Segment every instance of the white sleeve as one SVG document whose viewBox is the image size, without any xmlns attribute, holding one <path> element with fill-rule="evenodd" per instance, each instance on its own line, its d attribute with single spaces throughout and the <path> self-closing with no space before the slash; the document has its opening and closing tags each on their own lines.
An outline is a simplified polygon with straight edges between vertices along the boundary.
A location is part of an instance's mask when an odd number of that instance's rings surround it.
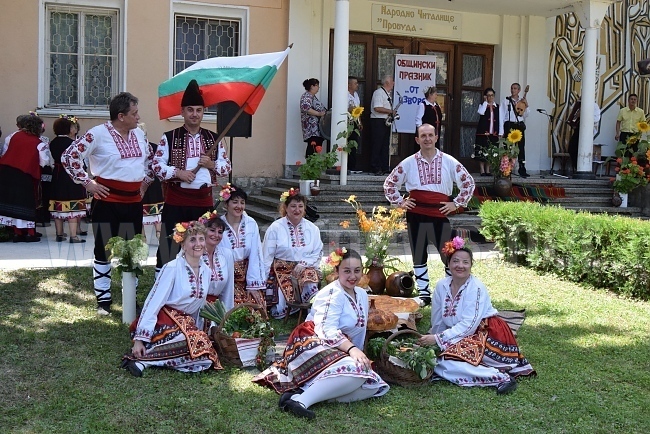
<svg viewBox="0 0 650 434">
<path fill-rule="evenodd" d="M 416 128 L 422 125 L 422 119 L 424 115 L 425 109 L 425 103 L 422 103 L 418 104 L 415 118 L 415 122 Z"/>
<path fill-rule="evenodd" d="M 483 103 L 479 105 L 479 107 L 477 111 L 480 116 L 484 115 L 488 106 L 488 105 L 487 101 L 484 101 Z"/>
<path fill-rule="evenodd" d="M 313 320 L 315 327 L 315 333 L 324 341 L 322 342 L 331 347 L 338 347 L 345 338 L 339 327 L 339 321 L 343 311 L 343 306 L 340 299 L 336 295 L 340 292 L 335 290 L 336 281 L 321 290 L 321 296 L 315 299 L 312 306 Z"/>
<path fill-rule="evenodd" d="M 234 307 L 234 262 L 232 250 L 227 247 L 222 249 L 222 253 L 225 260 L 225 267 L 226 269 L 224 274 L 225 280 L 225 285 L 223 290 L 218 297 L 223 302 L 226 312 Z"/>
<path fill-rule="evenodd" d="M 170 146 L 168 143 L 166 135 L 163 134 L 154 156 L 152 166 L 154 174 L 162 181 L 169 180 L 176 178 L 176 167 L 168 165 L 170 153 Z"/>
<path fill-rule="evenodd" d="M 150 342 L 157 322 L 157 317 L 160 310 L 167 302 L 172 291 L 175 281 L 176 267 L 166 263 L 161 270 L 160 273 L 146 299 L 134 335 L 134 340 L 140 340 L 146 342 Z"/>
<path fill-rule="evenodd" d="M 277 246 L 277 240 L 278 236 L 277 229 L 277 220 L 267 229 L 262 246 L 262 252 L 264 267 L 264 275 L 268 278 L 271 266 L 275 257 Z"/>
<path fill-rule="evenodd" d="M 441 280 L 437 282 L 434 292 L 431 307 L 431 327 L 429 331 L 430 334 L 438 334 L 444 331 L 445 327 L 442 321 L 442 315 L 444 303 L 444 296 L 445 290 L 444 283 L 445 279 L 441 279 Z"/>
<path fill-rule="evenodd" d="M 42 167 L 49 166 L 54 167 L 54 160 L 51 154 L 48 143 L 41 142 L 37 147 L 39 154 L 39 165 Z"/>
<path fill-rule="evenodd" d="M 437 340 L 442 350 L 466 337 L 475 333 L 483 317 L 486 302 L 490 302 L 486 291 L 481 286 L 470 283 L 464 290 L 466 292 L 462 295 L 462 299 L 458 308 L 461 317 L 460 321 L 450 328 L 437 335 Z"/>
<path fill-rule="evenodd" d="M 266 287 L 266 281 L 267 275 L 264 274 L 265 267 L 262 252 L 262 245 L 259 233 L 259 228 L 256 222 L 252 218 L 247 221 L 247 232 L 250 232 L 251 243 L 250 248 L 249 261 L 246 279 L 246 290 L 264 290 Z"/>
<path fill-rule="evenodd" d="M 320 264 L 322 260 L 322 254 L 323 244 L 320 235 L 320 230 L 312 223 L 306 220 L 303 222 L 307 233 L 306 235 L 311 238 L 306 240 L 307 244 L 312 250 L 305 252 L 299 263 L 308 267 L 312 267 L 320 270 Z"/>
<path fill-rule="evenodd" d="M 219 143 L 215 162 L 215 166 L 214 171 L 218 177 L 225 177 L 230 173 L 231 169 L 231 162 L 227 156 L 224 144 L 225 140 L 226 139 L 222 139 Z"/>
</svg>

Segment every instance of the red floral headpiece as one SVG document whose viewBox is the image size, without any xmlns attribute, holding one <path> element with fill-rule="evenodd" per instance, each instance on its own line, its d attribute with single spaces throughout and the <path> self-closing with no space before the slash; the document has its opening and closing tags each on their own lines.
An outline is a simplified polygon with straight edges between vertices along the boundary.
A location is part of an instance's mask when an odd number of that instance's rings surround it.
<svg viewBox="0 0 650 434">
<path fill-rule="evenodd" d="M 225 201 L 229 200 L 230 196 L 231 196 L 232 192 L 236 191 L 237 189 L 230 184 L 232 183 L 227 183 L 222 187 L 220 192 L 219 195 L 219 200 L 221 201 Z"/>
<path fill-rule="evenodd" d="M 188 222 L 181 222 L 176 224 L 173 233 L 172 238 L 176 243 L 181 244 L 184 240 L 186 236 L 188 231 L 191 232 L 197 228 L 197 225 L 202 225 L 199 227 L 203 227 L 201 222 L 195 221 Z"/>
<path fill-rule="evenodd" d="M 325 259 L 326 264 L 330 265 L 334 267 L 338 266 L 342 260 L 345 253 L 347 253 L 347 249 L 344 247 L 340 247 L 331 252 L 330 255 Z"/>
<path fill-rule="evenodd" d="M 198 222 L 204 225 L 209 221 L 218 217 L 218 213 L 214 209 L 213 211 L 209 211 L 205 213 L 200 217 L 199 216 Z"/>
<path fill-rule="evenodd" d="M 452 240 L 445 242 L 445 243 L 442 249 L 442 253 L 448 257 L 452 256 L 457 250 L 464 249 L 469 249 L 468 243 L 464 239 L 460 237 L 456 236 Z"/>
</svg>

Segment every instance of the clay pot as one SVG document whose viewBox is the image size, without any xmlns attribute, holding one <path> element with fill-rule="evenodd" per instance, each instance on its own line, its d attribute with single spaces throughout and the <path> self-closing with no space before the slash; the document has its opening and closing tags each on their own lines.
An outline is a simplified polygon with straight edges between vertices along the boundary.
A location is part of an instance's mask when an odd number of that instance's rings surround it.
<svg viewBox="0 0 650 434">
<path fill-rule="evenodd" d="M 414 271 L 406 272 L 401 271 L 392 273 L 386 280 L 386 293 L 391 296 L 396 297 L 410 297 L 415 287 Z"/>
<path fill-rule="evenodd" d="M 320 191 L 319 180 L 315 180 L 310 186 L 310 191 L 312 196 L 316 196 L 320 194 Z"/>
<path fill-rule="evenodd" d="M 368 286 L 370 287 L 373 294 L 379 295 L 383 294 L 385 287 L 386 281 L 386 277 L 383 270 L 383 267 L 374 266 L 370 266 L 367 273 L 369 279 Z"/>
<path fill-rule="evenodd" d="M 512 186 L 512 182 L 510 178 L 506 178 L 498 177 L 500 178 L 495 178 L 494 183 L 494 188 L 495 194 L 499 197 L 509 197 L 511 194 Z"/>
</svg>

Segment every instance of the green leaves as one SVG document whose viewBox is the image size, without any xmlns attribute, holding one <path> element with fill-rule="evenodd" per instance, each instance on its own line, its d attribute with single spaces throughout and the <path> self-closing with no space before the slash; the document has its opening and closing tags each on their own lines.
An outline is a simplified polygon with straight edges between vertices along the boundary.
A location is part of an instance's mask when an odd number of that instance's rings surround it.
<svg viewBox="0 0 650 434">
<path fill-rule="evenodd" d="M 131 272 L 138 276 L 143 275 L 142 264 L 148 258 L 149 249 L 144 237 L 139 233 L 131 239 L 127 241 L 123 238 L 118 236 L 110 238 L 106 246 L 106 250 L 110 251 L 109 262 L 117 258 L 117 264 L 116 269 L 119 276 L 123 272 Z"/>
</svg>

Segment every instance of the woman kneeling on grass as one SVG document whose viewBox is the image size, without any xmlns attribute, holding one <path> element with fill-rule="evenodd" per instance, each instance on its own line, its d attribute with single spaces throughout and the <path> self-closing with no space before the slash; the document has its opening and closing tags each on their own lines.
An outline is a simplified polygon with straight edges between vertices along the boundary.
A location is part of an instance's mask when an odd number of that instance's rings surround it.
<svg viewBox="0 0 650 434">
<path fill-rule="evenodd" d="M 496 386 L 498 394 L 508 394 L 517 388 L 516 377 L 521 376 L 535 375 L 535 371 L 520 352 L 516 339 L 506 322 L 497 316 L 498 311 L 492 306 L 490 298 L 484 284 L 470 273 L 473 263 L 473 255 L 462 238 L 457 237 L 445 244 L 442 252 L 447 256 L 451 277 L 442 278 L 436 285 L 432 305 L 430 333 L 420 339 L 420 345 L 438 345 L 442 352 L 434 369 L 436 375 L 460 386 Z"/>
<path fill-rule="evenodd" d="M 222 369 L 217 355 L 207 334 L 202 331 L 203 319 L 199 317 L 199 311 L 205 304 L 211 280 L 211 270 L 204 258 L 206 228 L 201 224 L 195 221 L 187 223 L 179 223 L 174 230 L 173 239 L 182 246 L 177 258 L 164 265 L 155 283 L 146 300 L 140 317 L 131 324 L 130 331 L 134 342 L 131 354 L 124 355 L 122 366 L 135 376 L 140 377 L 144 368 L 154 366 L 174 369 L 184 372 L 194 372 L 206 370 L 210 368 Z"/>
<path fill-rule="evenodd" d="M 295 328 L 289 338 L 282 358 L 252 380 L 257 383 L 272 388 L 281 395 L 279 405 L 281 409 L 312 420 L 316 415 L 308 408 L 315 403 L 324 401 L 351 402 L 384 395 L 390 388 L 371 368 L 371 362 L 363 351 L 369 306 L 368 297 L 363 289 L 356 286 L 362 274 L 361 258 L 357 252 L 348 250 L 343 252 L 340 262 L 336 267 L 339 278 L 319 291 L 313 300 L 313 304 L 306 321 Z"/>
</svg>

